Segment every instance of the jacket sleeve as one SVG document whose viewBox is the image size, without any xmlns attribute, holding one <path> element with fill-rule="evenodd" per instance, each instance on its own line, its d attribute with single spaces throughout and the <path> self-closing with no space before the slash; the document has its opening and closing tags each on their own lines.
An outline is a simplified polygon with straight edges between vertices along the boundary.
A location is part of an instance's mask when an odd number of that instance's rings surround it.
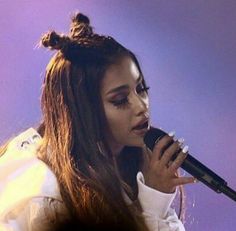
<svg viewBox="0 0 236 231">
<path fill-rule="evenodd" d="M 3 231 L 52 231 L 56 223 L 63 222 L 62 219 L 66 219 L 67 213 L 62 202 L 58 200 L 53 198 L 41 197 L 37 197 L 33 198 L 27 202 L 22 204 L 21 206 L 17 206 L 17 208 L 9 213 L 4 219 L 0 219 L 0 230 Z"/>
<path fill-rule="evenodd" d="M 153 189 L 145 185 L 143 174 L 140 171 L 137 175 L 138 191 L 138 197 L 140 204 L 142 208 L 142 214 L 148 227 L 152 231 L 186 231 L 182 223 L 178 218 L 174 210 L 170 207 L 175 197 L 176 193 L 170 194 L 163 193 Z"/>
<path fill-rule="evenodd" d="M 0 231 L 43 231 L 49 229 L 55 221 L 56 217 L 64 217 L 59 215 L 63 210 L 63 205 L 56 177 L 54 174 L 46 164 L 37 158 L 36 153 L 41 140 L 39 135 L 32 127 L 16 137 L 9 143 L 4 155 L 1 156 L 0 161 Z"/>
</svg>

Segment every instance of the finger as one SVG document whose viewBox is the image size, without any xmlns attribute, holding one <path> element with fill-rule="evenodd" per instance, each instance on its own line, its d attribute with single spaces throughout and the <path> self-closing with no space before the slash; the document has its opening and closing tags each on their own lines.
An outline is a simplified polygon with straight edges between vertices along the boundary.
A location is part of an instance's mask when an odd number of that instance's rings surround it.
<svg viewBox="0 0 236 231">
<path fill-rule="evenodd" d="M 187 150 L 188 146 L 186 146 L 180 151 L 182 152 L 179 152 L 175 160 L 171 162 L 171 164 L 169 166 L 169 170 L 174 171 L 172 172 L 176 172 L 178 168 L 179 168 L 186 158 L 187 156 Z"/>
<path fill-rule="evenodd" d="M 199 181 L 194 177 L 180 177 L 173 179 L 173 183 L 175 187 L 176 186 L 188 184 L 192 183 L 196 183 Z"/>
<path fill-rule="evenodd" d="M 176 141 L 168 147 L 163 154 L 160 160 L 161 164 L 162 164 L 166 166 L 168 165 L 169 161 L 172 161 L 172 157 L 179 151 L 180 147 L 180 145 L 178 141 Z"/>
<path fill-rule="evenodd" d="M 183 139 L 182 137 L 178 139 L 179 144 L 180 142 L 180 147 L 182 148 L 184 141 L 184 137 Z"/>
<path fill-rule="evenodd" d="M 172 141 L 173 143 L 173 138 L 174 134 L 173 133 L 169 135 L 166 135 L 159 140 L 155 145 L 154 147 L 152 156 L 151 161 L 158 161 L 161 157 L 165 149 L 165 148 L 169 146 Z"/>
</svg>

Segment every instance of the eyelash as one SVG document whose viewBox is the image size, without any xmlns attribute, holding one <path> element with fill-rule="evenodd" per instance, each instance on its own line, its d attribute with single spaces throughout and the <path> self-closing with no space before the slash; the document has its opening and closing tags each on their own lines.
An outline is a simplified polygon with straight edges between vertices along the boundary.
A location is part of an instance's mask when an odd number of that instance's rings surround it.
<svg viewBox="0 0 236 231">
<path fill-rule="evenodd" d="M 124 107 L 129 103 L 128 100 L 127 96 L 119 100 L 113 101 L 111 102 L 114 106 L 118 108 L 122 108 Z M 147 93 L 150 88 L 151 87 L 143 87 L 137 90 L 137 92 L 138 94 Z"/>
<path fill-rule="evenodd" d="M 150 88 L 151 87 L 143 87 L 137 90 L 138 95 L 139 93 L 143 93 L 143 92 L 147 93 Z"/>
</svg>

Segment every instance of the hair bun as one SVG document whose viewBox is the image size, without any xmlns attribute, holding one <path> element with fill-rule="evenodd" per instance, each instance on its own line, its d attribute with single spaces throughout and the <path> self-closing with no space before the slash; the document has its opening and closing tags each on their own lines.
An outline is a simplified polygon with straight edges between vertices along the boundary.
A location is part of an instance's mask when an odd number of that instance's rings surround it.
<svg viewBox="0 0 236 231">
<path fill-rule="evenodd" d="M 89 18 L 85 15 L 81 13 L 76 13 L 72 18 L 72 22 L 75 23 L 81 23 L 88 24 L 89 26 L 90 22 Z"/>
<path fill-rule="evenodd" d="M 49 31 L 51 32 L 48 32 L 42 36 L 41 40 L 41 44 L 45 47 L 53 47 L 57 45 L 60 40 L 60 36 L 54 31 Z"/>
<path fill-rule="evenodd" d="M 66 36 L 62 36 L 58 34 L 54 31 L 50 31 L 48 32 L 42 36 L 41 41 L 41 45 L 43 45 L 45 47 L 49 47 L 50 49 L 61 50 L 65 50 L 68 46 L 70 43 L 70 39 Z"/>
<path fill-rule="evenodd" d="M 78 40 L 82 38 L 89 37 L 91 37 L 93 34 L 93 30 L 91 26 L 90 25 L 90 21 L 88 17 L 81 13 L 76 13 L 72 18 L 72 22 L 70 26 L 70 37 L 73 39 Z"/>
</svg>

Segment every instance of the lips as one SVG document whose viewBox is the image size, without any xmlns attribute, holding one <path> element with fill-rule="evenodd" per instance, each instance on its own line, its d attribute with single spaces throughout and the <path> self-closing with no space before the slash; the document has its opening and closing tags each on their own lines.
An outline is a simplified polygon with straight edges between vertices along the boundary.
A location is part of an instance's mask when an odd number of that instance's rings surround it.
<svg viewBox="0 0 236 231">
<path fill-rule="evenodd" d="M 137 124 L 131 129 L 136 131 L 143 130 L 147 129 L 149 125 L 148 120 L 148 118 L 146 117 L 144 118 L 137 123 Z"/>
<path fill-rule="evenodd" d="M 141 121 L 140 121 L 137 125 L 132 128 L 132 130 L 141 130 L 147 128 L 148 128 L 148 120 L 146 119 Z"/>
<path fill-rule="evenodd" d="M 149 126 L 149 123 L 147 118 L 144 118 L 146 119 L 141 121 L 132 128 L 133 133 L 140 137 L 144 137 L 144 136 L 148 130 Z"/>
</svg>

